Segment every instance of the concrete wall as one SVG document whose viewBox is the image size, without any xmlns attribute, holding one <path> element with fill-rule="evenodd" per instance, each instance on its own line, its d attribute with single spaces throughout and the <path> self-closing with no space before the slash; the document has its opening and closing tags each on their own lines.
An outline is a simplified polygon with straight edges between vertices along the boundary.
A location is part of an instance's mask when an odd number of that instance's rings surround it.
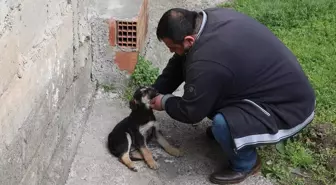
<svg viewBox="0 0 336 185">
<path fill-rule="evenodd" d="M 138 59 L 138 55 L 143 51 L 146 40 L 148 20 L 148 4 L 149 0 L 92 0 L 90 6 L 90 15 L 92 34 L 93 67 L 92 74 L 92 79 L 100 84 L 109 85 L 114 86 L 116 90 L 122 90 L 130 75 L 133 72 Z M 136 31 L 136 47 L 122 46 L 118 41 L 119 36 L 132 31 Z M 127 26 L 121 30 L 118 29 L 118 22 L 131 22 L 134 26 L 135 30 L 133 27 Z M 128 35 L 127 38 L 134 37 Z"/>
<path fill-rule="evenodd" d="M 92 60 L 90 49 L 90 28 L 88 22 L 88 0 L 0 0 L 0 105 L 0 185 L 32 184 L 63 184 L 67 175 L 81 135 L 82 126 L 85 122 L 88 104 L 94 89 L 90 80 Z"/>
</svg>

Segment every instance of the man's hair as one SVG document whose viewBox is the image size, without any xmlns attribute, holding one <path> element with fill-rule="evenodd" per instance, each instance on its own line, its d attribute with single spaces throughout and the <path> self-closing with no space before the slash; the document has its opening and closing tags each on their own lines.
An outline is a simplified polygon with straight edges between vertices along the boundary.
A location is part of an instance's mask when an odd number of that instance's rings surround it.
<svg viewBox="0 0 336 185">
<path fill-rule="evenodd" d="M 185 37 L 189 35 L 196 34 L 196 19 L 199 14 L 197 12 L 184 9 L 180 8 L 174 8 L 169 10 L 164 13 L 159 21 L 156 34 L 159 41 L 160 41 L 164 38 L 168 38 L 172 40 L 174 43 L 178 44 L 182 43 Z"/>
</svg>

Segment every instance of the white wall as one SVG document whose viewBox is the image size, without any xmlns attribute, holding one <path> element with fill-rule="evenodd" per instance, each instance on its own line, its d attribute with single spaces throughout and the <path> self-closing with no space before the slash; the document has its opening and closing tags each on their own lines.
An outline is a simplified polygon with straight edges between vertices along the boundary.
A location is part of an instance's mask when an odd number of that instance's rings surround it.
<svg viewBox="0 0 336 185">
<path fill-rule="evenodd" d="M 75 118 L 82 119 L 83 110 L 88 104 L 92 90 L 90 81 L 91 67 L 90 40 L 90 32 L 87 17 L 87 0 L 0 0 L 0 120 L 0 184 L 4 185 L 25 184 L 59 184 L 66 179 L 62 176 L 70 166 L 73 155 L 80 136 L 80 128 L 75 135 L 71 130 L 79 127 L 83 122 L 76 122 Z"/>
</svg>

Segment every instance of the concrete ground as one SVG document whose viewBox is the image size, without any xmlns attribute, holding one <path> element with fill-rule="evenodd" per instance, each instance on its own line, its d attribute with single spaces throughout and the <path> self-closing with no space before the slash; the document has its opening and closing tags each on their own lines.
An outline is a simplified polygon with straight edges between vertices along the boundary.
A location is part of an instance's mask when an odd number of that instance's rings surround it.
<svg viewBox="0 0 336 185">
<path fill-rule="evenodd" d="M 207 119 L 196 126 L 189 125 L 177 122 L 172 119 L 164 112 L 156 112 L 157 119 L 161 124 L 161 128 L 163 133 L 172 144 L 180 148 L 184 151 L 184 156 L 177 158 L 171 156 L 166 153 L 155 142 L 149 145 L 155 158 L 158 162 L 160 166 L 158 170 L 151 170 L 141 161 L 135 162 L 140 172 L 133 172 L 128 169 L 109 153 L 106 147 L 106 141 L 109 133 L 118 122 L 128 115 L 130 111 L 126 104 L 114 93 L 106 93 L 98 89 L 84 133 L 72 166 L 66 185 L 127 185 L 190 185 L 211 184 L 208 180 L 208 175 L 212 173 L 213 171 L 226 165 L 224 154 L 216 143 L 208 139 L 205 134 L 205 129 L 210 123 Z M 189 0 L 185 1 L 175 0 L 157 0 L 155 1 L 149 1 L 149 21 L 148 36 L 146 46 L 144 53 L 145 57 L 162 70 L 171 55 L 163 43 L 158 42 L 155 35 L 156 25 L 163 12 L 172 7 L 186 7 L 192 9 L 199 10 L 202 8 L 211 6 L 223 1 L 217 0 Z M 273 184 L 264 178 L 259 173 L 257 175 L 250 177 L 240 185 L 269 185 Z M 184 93 L 178 90 L 175 94 L 180 95 Z"/>
<path fill-rule="evenodd" d="M 147 167 L 143 161 L 136 161 L 135 165 L 139 168 L 139 172 L 133 172 L 128 169 L 109 153 L 106 147 L 107 136 L 116 124 L 127 115 L 130 111 L 126 104 L 118 98 L 117 94 L 103 92 L 99 90 L 96 95 L 94 103 L 80 144 L 71 169 L 66 185 L 133 185 L 188 185 L 211 184 L 208 180 L 208 175 L 218 168 L 224 167 L 226 163 L 224 155 L 219 147 L 215 142 L 208 139 L 205 134 L 205 129 L 210 123 L 206 120 L 196 126 L 192 126 L 174 121 L 164 112 L 155 112 L 163 133 L 172 144 L 180 148 L 184 153 L 183 157 L 176 158 L 169 155 L 154 142 L 149 145 L 155 158 L 160 165 L 158 170 L 152 170 Z M 240 185 L 272 185 L 269 181 L 258 174 L 249 178 Z M 176 93 L 181 95 L 181 92 Z"/>
</svg>

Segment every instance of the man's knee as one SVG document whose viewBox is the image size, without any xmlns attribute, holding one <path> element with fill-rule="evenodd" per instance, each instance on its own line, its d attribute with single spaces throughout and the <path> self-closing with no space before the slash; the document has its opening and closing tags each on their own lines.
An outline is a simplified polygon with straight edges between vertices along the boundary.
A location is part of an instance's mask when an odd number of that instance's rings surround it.
<svg viewBox="0 0 336 185">
<path fill-rule="evenodd" d="M 231 136 L 230 130 L 228 124 L 225 119 L 224 115 L 221 113 L 217 113 L 213 118 L 212 127 L 212 131 L 215 138 L 219 136 L 222 137 L 224 137 L 231 138 L 230 134 Z"/>
<path fill-rule="evenodd" d="M 225 118 L 222 113 L 217 113 L 213 118 L 213 126 L 227 127 L 227 123 L 225 119 Z"/>
<path fill-rule="evenodd" d="M 212 132 L 214 137 L 220 144 L 225 151 L 231 151 L 232 147 L 232 139 L 230 131 L 228 127 L 228 125 L 223 114 L 219 113 L 218 113 L 213 117 L 212 128 Z"/>
</svg>

